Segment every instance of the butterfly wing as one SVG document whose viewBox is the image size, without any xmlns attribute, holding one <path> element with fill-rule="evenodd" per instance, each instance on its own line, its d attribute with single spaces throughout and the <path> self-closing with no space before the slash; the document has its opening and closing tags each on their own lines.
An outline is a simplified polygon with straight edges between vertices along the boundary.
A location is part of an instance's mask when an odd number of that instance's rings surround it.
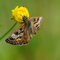
<svg viewBox="0 0 60 60">
<path fill-rule="evenodd" d="M 29 43 L 30 39 L 29 35 L 29 31 L 25 29 L 25 28 L 24 24 L 20 26 L 10 37 L 5 40 L 6 42 L 11 44 L 14 45 L 23 45 Z"/>
<path fill-rule="evenodd" d="M 32 34 L 36 34 L 39 29 L 40 29 L 41 25 L 41 24 L 43 17 L 34 17 L 30 18 L 30 19 L 32 26 Z"/>
</svg>

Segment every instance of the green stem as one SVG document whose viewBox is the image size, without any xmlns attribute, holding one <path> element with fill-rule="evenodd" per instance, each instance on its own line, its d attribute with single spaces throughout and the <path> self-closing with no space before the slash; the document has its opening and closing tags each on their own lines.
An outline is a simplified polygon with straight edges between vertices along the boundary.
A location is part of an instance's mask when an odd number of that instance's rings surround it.
<svg viewBox="0 0 60 60">
<path fill-rule="evenodd" d="M 15 23 L 5 34 L 0 37 L 0 40 L 2 40 L 2 38 L 6 36 L 14 27 L 17 23 L 16 21 Z"/>
</svg>

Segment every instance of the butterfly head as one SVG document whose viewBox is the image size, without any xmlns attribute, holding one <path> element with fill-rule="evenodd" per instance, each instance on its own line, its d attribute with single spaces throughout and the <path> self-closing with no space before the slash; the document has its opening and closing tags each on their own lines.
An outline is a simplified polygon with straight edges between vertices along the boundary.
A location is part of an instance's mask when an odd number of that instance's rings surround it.
<svg viewBox="0 0 60 60">
<path fill-rule="evenodd" d="M 28 21 L 28 17 L 24 16 L 23 19 L 24 22 Z"/>
<path fill-rule="evenodd" d="M 31 26 L 31 21 L 27 18 L 29 17 L 24 16 L 23 18 L 24 24 L 25 22 L 25 27 L 27 27 L 29 29 Z"/>
</svg>

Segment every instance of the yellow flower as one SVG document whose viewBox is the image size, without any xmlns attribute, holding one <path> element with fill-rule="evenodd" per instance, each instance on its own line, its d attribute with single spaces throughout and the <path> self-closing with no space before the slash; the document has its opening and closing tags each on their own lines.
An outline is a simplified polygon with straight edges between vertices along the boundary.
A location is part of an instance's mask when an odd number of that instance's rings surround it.
<svg viewBox="0 0 60 60">
<path fill-rule="evenodd" d="M 12 18 L 15 22 L 16 21 L 20 23 L 21 23 L 25 22 L 23 20 L 23 16 L 25 16 L 29 18 L 29 13 L 26 7 L 21 6 L 19 9 L 18 6 L 13 10 L 12 11 Z"/>
</svg>

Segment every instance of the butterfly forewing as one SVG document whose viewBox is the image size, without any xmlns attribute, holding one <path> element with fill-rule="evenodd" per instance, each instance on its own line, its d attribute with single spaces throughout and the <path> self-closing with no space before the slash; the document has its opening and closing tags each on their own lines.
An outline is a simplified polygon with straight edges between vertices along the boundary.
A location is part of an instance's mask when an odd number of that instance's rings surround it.
<svg viewBox="0 0 60 60">
<path fill-rule="evenodd" d="M 30 33 L 26 30 L 28 32 L 25 32 L 25 28 L 24 24 L 20 26 L 10 37 L 5 40 L 6 42 L 11 44 L 14 45 L 23 45 L 29 43 L 30 37 L 26 34 Z M 27 39 L 27 37 L 28 37 L 28 38 Z"/>
</svg>

